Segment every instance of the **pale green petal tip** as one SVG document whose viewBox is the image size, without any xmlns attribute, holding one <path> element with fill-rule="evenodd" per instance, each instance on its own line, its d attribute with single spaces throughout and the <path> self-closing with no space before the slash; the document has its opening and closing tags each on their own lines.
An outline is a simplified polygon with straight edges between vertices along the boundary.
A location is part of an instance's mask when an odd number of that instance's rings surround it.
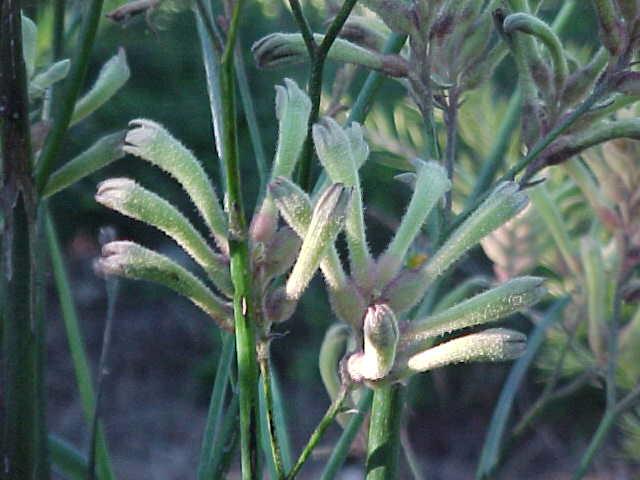
<svg viewBox="0 0 640 480">
<path fill-rule="evenodd" d="M 461 337 L 448 341 L 409 358 L 407 364 L 409 370 L 416 372 L 423 372 L 451 364 L 481 361 L 495 362 L 512 360 L 521 356 L 526 351 L 526 335 L 512 330 L 497 328 Z"/>
</svg>

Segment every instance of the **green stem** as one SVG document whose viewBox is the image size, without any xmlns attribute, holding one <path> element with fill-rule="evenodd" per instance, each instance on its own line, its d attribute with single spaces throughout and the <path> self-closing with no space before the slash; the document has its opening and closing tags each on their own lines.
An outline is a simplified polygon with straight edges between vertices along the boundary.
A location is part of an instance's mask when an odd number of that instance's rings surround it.
<svg viewBox="0 0 640 480">
<path fill-rule="evenodd" d="M 260 346 L 261 352 L 259 363 L 261 377 L 264 397 L 264 405 L 265 417 L 272 459 L 276 477 L 279 480 L 285 478 L 282 456 L 276 430 L 276 422 L 274 414 L 274 403 L 272 387 L 272 375 L 270 369 L 268 348 L 268 344 L 264 344 Z"/>
<path fill-rule="evenodd" d="M 398 462 L 400 447 L 400 429 L 404 402 L 403 387 L 399 384 L 381 386 L 375 390 L 373 400 L 370 423 L 366 468 L 366 480 L 392 480 L 397 478 Z"/>
<path fill-rule="evenodd" d="M 38 191 L 43 189 L 54 167 L 58 157 L 66 131 L 71 121 L 75 105 L 87 71 L 89 58 L 95 39 L 103 5 L 103 0 L 91 0 L 88 5 L 78 41 L 77 50 L 71 62 L 71 69 L 61 98 L 57 107 L 52 128 L 48 135 L 39 158 L 35 178 Z"/>
<path fill-rule="evenodd" d="M 41 463 L 37 456 L 38 413 L 35 400 L 39 389 L 36 384 L 37 362 L 37 345 L 34 312 L 34 268 L 35 198 L 31 176 L 31 153 L 26 72 L 23 58 L 20 1 L 4 1 L 0 5 L 0 64 L 2 71 L 0 76 L 1 146 L 2 183 L 0 190 L 5 225 L 2 234 L 3 240 L 4 269 L 1 273 L 6 286 L 3 333 L 4 412 L 3 473 L 8 478 L 31 479 Z"/>
<path fill-rule="evenodd" d="M 327 55 L 330 49 L 347 19 L 357 0 L 345 0 L 323 38 L 322 42 L 312 52 L 305 34 L 306 29 L 302 28 L 301 30 L 311 57 L 311 69 L 308 89 L 308 93 L 312 103 L 311 111 L 308 123 L 307 136 L 305 140 L 301 154 L 299 174 L 298 178 L 300 186 L 307 192 L 311 187 L 311 163 L 313 155 L 312 126 L 318 121 L 322 88 L 324 65 Z"/>
<path fill-rule="evenodd" d="M 247 227 L 241 191 L 241 183 L 236 124 L 234 77 L 234 54 L 240 14 L 244 1 L 240 0 L 235 4 L 227 36 L 227 40 L 220 68 L 220 81 L 222 105 L 223 133 L 223 157 L 226 174 L 226 192 L 228 196 L 230 267 L 234 293 L 233 297 L 238 375 L 242 479 L 247 480 L 257 479 L 259 417 L 257 387 L 259 378 L 256 357 L 255 313 Z"/>
<path fill-rule="evenodd" d="M 335 418 L 342 409 L 350 389 L 343 386 L 325 414 L 311 435 L 308 441 L 292 469 L 287 476 L 287 480 L 293 480 L 297 475 L 304 464 L 323 436 L 328 427 L 332 424 Z"/>
<path fill-rule="evenodd" d="M 358 404 L 357 412 L 352 416 L 335 446 L 322 474 L 321 480 L 333 480 L 342 466 L 348 455 L 352 444 L 355 438 L 360 431 L 362 425 L 367 414 L 370 410 L 373 398 L 373 391 L 367 390 Z"/>
</svg>

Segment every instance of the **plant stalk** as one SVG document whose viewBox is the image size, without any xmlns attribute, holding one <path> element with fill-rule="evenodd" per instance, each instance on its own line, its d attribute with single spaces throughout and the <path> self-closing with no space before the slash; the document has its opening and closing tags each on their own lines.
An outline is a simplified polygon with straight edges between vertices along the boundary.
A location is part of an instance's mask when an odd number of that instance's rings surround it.
<svg viewBox="0 0 640 480">
<path fill-rule="evenodd" d="M 310 56 L 311 64 L 308 88 L 308 93 L 312 103 L 311 111 L 308 122 L 307 136 L 305 140 L 301 154 L 298 176 L 298 183 L 304 191 L 309 191 L 312 185 L 311 166 L 313 155 L 312 126 L 318 122 L 325 60 L 330 49 L 347 19 L 357 0 L 345 0 L 336 16 L 327 30 L 320 45 L 316 46 L 308 41 L 308 24 L 304 18 L 300 8 L 294 9 L 294 16 L 298 22 Z"/>
<path fill-rule="evenodd" d="M 398 383 L 377 388 L 374 393 L 369 431 L 368 449 L 365 472 L 367 480 L 392 480 L 397 478 L 399 452 L 401 444 L 400 437 L 400 430 L 404 400 L 404 387 Z"/>
<path fill-rule="evenodd" d="M 242 197 L 237 135 L 234 78 L 234 54 L 240 14 L 244 1 L 240 0 L 234 6 L 220 69 L 220 83 L 222 106 L 223 132 L 223 157 L 226 174 L 226 191 L 228 199 L 230 267 L 234 293 L 233 297 L 238 375 L 242 479 L 247 480 L 257 479 L 259 475 L 257 468 L 258 456 L 258 420 L 259 416 L 257 391 L 258 381 L 258 372 L 256 356 L 255 312 L 247 227 Z"/>
<path fill-rule="evenodd" d="M 11 0 L 0 3 L 0 94 L 2 161 L 2 187 L 0 191 L 0 205 L 3 209 L 4 222 L 3 243 L 3 256 L 7 254 L 3 273 L 6 284 L 3 335 L 4 391 L 4 437 L 3 474 L 8 478 L 32 479 L 41 461 L 37 457 L 38 414 L 35 401 L 39 389 L 36 384 L 37 372 L 37 347 L 34 308 L 34 273 L 35 195 L 31 174 L 31 153 L 26 71 L 23 57 L 21 19 L 21 1 Z"/>
</svg>

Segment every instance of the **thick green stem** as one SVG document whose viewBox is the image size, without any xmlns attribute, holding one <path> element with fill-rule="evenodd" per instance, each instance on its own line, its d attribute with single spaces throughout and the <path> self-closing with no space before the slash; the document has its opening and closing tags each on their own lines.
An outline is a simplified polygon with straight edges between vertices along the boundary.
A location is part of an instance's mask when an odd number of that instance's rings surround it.
<svg viewBox="0 0 640 480">
<path fill-rule="evenodd" d="M 381 387 L 375 390 L 372 407 L 369 431 L 369 436 L 366 466 L 366 480 L 392 480 L 397 478 L 399 452 L 401 444 L 400 437 L 400 429 L 404 402 L 403 387 L 399 384 L 394 384 Z"/>
<path fill-rule="evenodd" d="M 311 112 L 309 118 L 307 136 L 301 154 L 298 182 L 305 191 L 309 191 L 311 187 L 311 163 L 313 155 L 312 126 L 318 121 L 322 88 L 322 84 L 325 60 L 330 49 L 347 19 L 357 0 L 345 0 L 340 10 L 329 27 L 320 44 L 312 50 L 312 44 L 308 42 L 306 28 L 306 21 L 301 23 L 301 30 L 307 46 L 311 60 L 311 67 L 308 91 L 312 104 Z M 300 9 L 295 19 L 299 18 Z"/>
<path fill-rule="evenodd" d="M 45 186 L 59 154 L 66 131 L 70 124 L 77 99 L 87 71 L 89 58 L 95 39 L 103 5 L 103 0 L 91 0 L 86 8 L 82 29 L 79 36 L 77 50 L 72 60 L 71 69 L 63 92 L 64 96 L 60 100 L 55 113 L 53 125 L 41 152 L 36 173 L 36 185 L 39 191 Z"/>
<path fill-rule="evenodd" d="M 8 253 L 2 274 L 6 283 L 3 332 L 4 400 L 4 428 L 3 479 L 32 479 L 38 470 L 37 448 L 38 414 L 35 403 L 37 396 L 37 347 L 34 312 L 34 265 L 35 199 L 31 177 L 31 156 L 26 71 L 23 59 L 21 21 L 21 2 L 17 0 L 8 0 L 0 3 L 0 94 L 2 161 L 2 185 L 0 189 L 0 205 L 4 206 L 3 256 Z"/>
<path fill-rule="evenodd" d="M 258 399 L 257 395 L 258 375 L 256 356 L 255 312 L 247 227 L 242 198 L 236 123 L 234 76 L 234 57 L 235 45 L 241 8 L 244 2 L 239 0 L 234 7 L 220 70 L 220 82 L 222 105 L 223 133 L 223 157 L 226 175 L 226 192 L 228 197 L 230 265 L 234 294 L 233 298 L 238 372 L 242 476 L 244 480 L 258 479 Z"/>
</svg>

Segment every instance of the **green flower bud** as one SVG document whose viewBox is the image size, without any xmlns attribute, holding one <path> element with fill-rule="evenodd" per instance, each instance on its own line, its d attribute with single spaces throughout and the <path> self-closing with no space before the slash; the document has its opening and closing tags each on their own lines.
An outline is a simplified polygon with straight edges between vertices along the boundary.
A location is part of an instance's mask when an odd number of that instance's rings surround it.
<svg viewBox="0 0 640 480">
<path fill-rule="evenodd" d="M 440 276 L 456 261 L 484 237 L 513 217 L 527 205 L 526 195 L 520 191 L 518 185 L 513 182 L 504 182 L 496 187 L 486 200 L 453 232 L 449 238 L 424 266 L 418 269 L 404 271 L 388 284 L 382 293 L 382 298 L 386 299 L 395 312 L 400 313 L 412 308 L 421 299 L 433 280 Z"/>
<path fill-rule="evenodd" d="M 509 281 L 495 288 L 477 295 L 439 313 L 415 322 L 411 322 L 402 337 L 402 349 L 408 356 L 427 347 L 434 337 L 461 329 L 493 322 L 529 307 L 536 303 L 545 295 L 546 291 L 542 286 L 543 279 L 536 277 L 521 277 Z"/>
<path fill-rule="evenodd" d="M 67 58 L 54 63 L 45 71 L 38 74 L 29 82 L 29 97 L 31 101 L 39 98 L 43 96 L 46 90 L 54 84 L 60 81 L 66 77 L 70 68 L 70 62 Z"/>
<path fill-rule="evenodd" d="M 288 298 L 284 288 L 281 287 L 269 292 L 264 299 L 263 311 L 268 322 L 273 323 L 281 323 L 287 321 L 293 314 L 297 305 L 297 299 Z"/>
<path fill-rule="evenodd" d="M 114 275 L 134 279 L 150 281 L 167 287 L 188 298 L 216 321 L 220 327 L 228 331 L 233 331 L 232 310 L 231 305 L 215 296 L 205 285 L 192 274 L 169 258 L 145 248 L 133 242 L 125 241 L 107 243 L 102 250 L 102 256 L 98 263 L 98 267 L 105 275 Z"/>
<path fill-rule="evenodd" d="M 402 0 L 363 0 L 363 5 L 370 10 L 377 14 L 389 27 L 392 30 L 399 33 L 409 33 L 415 30 L 412 24 L 412 14 L 410 5 L 406 2 Z"/>
<path fill-rule="evenodd" d="M 347 371 L 354 382 L 381 380 L 390 372 L 395 360 L 399 336 L 398 324 L 394 312 L 385 304 L 376 304 L 369 307 L 364 318 L 363 332 L 364 342 L 363 351 L 355 353 L 348 358 Z"/>
<path fill-rule="evenodd" d="M 322 122 L 314 125 L 312 131 L 314 144 L 320 161 L 322 165 L 333 182 L 340 182 L 348 186 L 354 186 L 359 184 L 359 180 L 358 171 L 352 150 L 352 143 L 358 144 L 355 135 L 348 136 L 346 132 L 333 118 L 323 118 Z"/>
<path fill-rule="evenodd" d="M 391 33 L 388 27 L 382 22 L 374 17 L 355 15 L 351 14 L 339 33 L 341 37 L 351 42 L 372 50 L 382 51 L 385 45 L 387 39 Z"/>
<path fill-rule="evenodd" d="M 414 192 L 408 207 L 403 217 L 400 225 L 386 251 L 378 262 L 378 286 L 383 287 L 397 274 L 401 267 L 405 256 L 431 211 L 438 201 L 451 187 L 451 183 L 444 168 L 434 162 L 425 162 L 417 158 L 414 162 L 417 172 L 415 179 Z"/>
<path fill-rule="evenodd" d="M 75 125 L 95 111 L 103 105 L 120 90 L 130 77 L 130 70 L 127 61 L 124 49 L 120 48 L 117 54 L 105 63 L 99 72 L 98 77 L 91 89 L 81 98 L 76 103 L 71 121 L 71 125 Z"/>
<path fill-rule="evenodd" d="M 496 187 L 486 200 L 454 231 L 446 242 L 434 255 L 424 268 L 425 277 L 430 281 L 438 277 L 471 248 L 487 235 L 502 225 L 522 210 L 528 203 L 526 195 L 520 191 L 518 185 L 513 182 L 504 182 Z"/>
<path fill-rule="evenodd" d="M 406 370 L 410 373 L 424 372 L 450 364 L 463 363 L 482 361 L 494 362 L 511 360 L 519 357 L 526 351 L 526 336 L 522 333 L 506 329 L 490 329 L 482 332 L 461 337 L 445 342 L 416 355 L 411 356 L 406 362 Z"/>
<path fill-rule="evenodd" d="M 358 171 L 360 165 L 368 155 L 368 147 L 362 136 L 362 132 L 358 124 L 345 130 L 334 120 L 326 117 L 322 122 L 313 126 L 313 140 L 321 163 L 327 172 L 331 180 L 354 188 L 353 199 L 345 223 L 345 230 L 349 251 L 352 275 L 360 286 L 368 288 L 371 281 L 370 270 L 372 261 L 367 242 L 365 230 L 363 204 Z"/>
<path fill-rule="evenodd" d="M 307 134 L 307 124 L 311 109 L 311 101 L 305 92 L 299 88 L 295 82 L 287 78 L 285 78 L 285 87 L 276 86 L 276 115 L 279 121 L 279 132 L 278 141 L 272 174 L 272 179 L 279 176 L 290 177 L 295 167 Z"/>
<path fill-rule="evenodd" d="M 322 381 L 332 402 L 337 396 L 342 383 L 339 373 L 339 364 L 346 352 L 348 347 L 350 336 L 350 329 L 347 325 L 341 324 L 334 324 L 326 332 L 322 343 L 319 355 L 319 368 Z"/>
<path fill-rule="evenodd" d="M 139 157 L 157 166 L 176 179 L 187 193 L 215 238 L 219 247 L 225 254 L 228 250 L 227 239 L 227 220 L 214 189 L 203 168 L 194 155 L 160 125 L 148 120 L 139 119 L 130 122 L 130 129 L 125 139 L 126 144 L 124 148 L 125 152 Z"/>
<path fill-rule="evenodd" d="M 605 352 L 605 339 L 607 325 L 609 318 L 607 283 L 607 276 L 605 270 L 601 251 L 602 247 L 595 241 L 589 238 L 583 238 L 581 242 L 581 255 L 586 287 L 588 322 L 588 339 L 589 345 L 596 358 L 603 361 Z"/>
<path fill-rule="evenodd" d="M 298 255 L 302 242 L 299 236 L 289 227 L 281 227 L 275 234 L 266 248 L 266 253 L 263 265 L 265 280 L 275 278 L 287 272 L 293 265 Z"/>
<path fill-rule="evenodd" d="M 97 202 L 130 217 L 156 227 L 175 240 L 205 271 L 218 288 L 227 295 L 231 296 L 233 291 L 229 271 L 229 267 L 227 259 L 217 254 L 210 248 L 205 240 L 187 219 L 171 204 L 154 193 L 142 187 L 134 181 L 126 178 L 115 178 L 104 181 L 99 184 L 95 198 Z"/>
<path fill-rule="evenodd" d="M 344 225 L 344 216 L 351 197 L 351 189 L 347 189 L 341 184 L 334 184 L 321 196 L 315 208 L 301 247 L 299 256 L 286 284 L 286 293 L 289 298 L 298 299 L 312 278 L 322 259 Z"/>
<path fill-rule="evenodd" d="M 308 52 L 301 34 L 272 33 L 264 37 L 252 45 L 252 52 L 259 68 L 271 68 L 300 63 L 308 60 Z M 342 38 L 337 38 L 333 43 L 327 55 L 328 59 L 347 63 L 351 63 L 379 71 L 393 77 L 401 77 L 406 76 L 408 69 L 407 63 L 402 57 L 395 55 L 386 55 L 361 47 Z M 325 36 L 314 33 L 315 42 L 320 44 Z"/>
<path fill-rule="evenodd" d="M 279 177 L 270 182 L 268 187 L 269 193 L 272 197 L 280 213 L 289 226 L 303 239 L 305 235 L 312 218 L 312 208 L 311 201 L 306 193 L 301 188 L 291 181 L 283 177 Z"/>
</svg>

